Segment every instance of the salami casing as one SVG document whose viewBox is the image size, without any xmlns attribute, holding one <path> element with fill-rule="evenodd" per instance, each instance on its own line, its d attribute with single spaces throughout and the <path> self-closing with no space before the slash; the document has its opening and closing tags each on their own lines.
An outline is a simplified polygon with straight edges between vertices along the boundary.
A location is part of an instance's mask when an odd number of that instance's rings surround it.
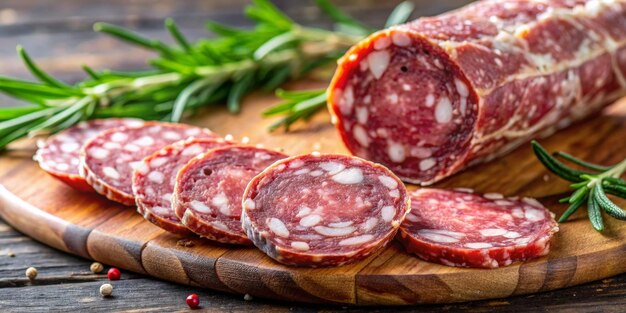
<svg viewBox="0 0 626 313">
<path fill-rule="evenodd" d="M 614 0 L 549 0 L 537 1 L 515 0 L 489 0 L 479 2 L 440 16 L 425 18 L 375 33 L 352 48 L 341 60 L 329 89 L 328 103 L 337 129 L 348 149 L 354 154 L 387 166 L 405 181 L 423 184 L 433 183 L 468 166 L 506 153 L 532 137 L 547 135 L 589 115 L 624 94 L 626 89 L 626 2 Z"/>
<path fill-rule="evenodd" d="M 285 154 L 266 149 L 242 145 L 234 145 L 221 148 L 216 148 L 194 158 L 180 170 L 176 180 L 175 190 L 173 194 L 173 206 L 176 213 L 186 227 L 195 233 L 203 237 L 220 242 L 234 244 L 251 244 L 242 228 L 240 218 L 242 209 L 241 205 L 244 189 L 250 180 L 268 166 L 277 160 L 285 158 Z"/>
<path fill-rule="evenodd" d="M 129 206 L 136 204 L 132 190 L 132 175 L 133 169 L 138 168 L 142 163 L 143 158 L 151 154 L 165 146 L 189 137 L 200 137 L 213 138 L 217 136 L 207 129 L 180 124 L 174 124 L 158 122 L 146 122 L 145 124 L 135 127 L 123 127 L 104 131 L 89 140 L 82 148 L 80 152 L 80 174 L 96 191 L 109 199 Z"/>
<path fill-rule="evenodd" d="M 138 126 L 142 124 L 143 120 L 126 118 L 128 119 L 101 119 L 82 122 L 68 129 L 49 137 L 45 142 L 43 141 L 38 142 L 38 149 L 34 157 L 42 169 L 51 175 L 77 190 L 86 192 L 94 190 L 79 174 L 79 152 L 83 144 L 89 139 L 102 131 L 113 128 L 124 126 Z"/>
<path fill-rule="evenodd" d="M 408 250 L 425 260 L 449 266 L 484 268 L 495 268 L 508 265 L 518 261 L 525 261 L 546 255 L 549 251 L 551 237 L 559 230 L 552 214 L 533 198 L 504 198 L 501 194 L 491 193 L 479 195 L 466 191 L 458 191 L 423 188 L 411 194 L 411 210 L 402 224 L 398 237 Z"/>
<path fill-rule="evenodd" d="M 194 157 L 212 149 L 233 144 L 221 138 L 191 138 L 167 146 L 145 158 L 139 166 L 133 173 L 132 188 L 138 211 L 145 219 L 170 232 L 185 235 L 192 233 L 182 224 L 172 208 L 171 199 L 175 184 L 178 171 Z"/>
<path fill-rule="evenodd" d="M 360 260 L 379 250 L 393 238 L 409 209 L 409 199 L 404 184 L 390 171 L 384 167 L 359 158 L 340 155 L 330 155 L 309 154 L 289 158 L 275 163 L 253 179 L 246 189 L 241 220 L 248 236 L 258 248 L 277 261 L 289 265 L 313 267 L 340 265 Z"/>
</svg>

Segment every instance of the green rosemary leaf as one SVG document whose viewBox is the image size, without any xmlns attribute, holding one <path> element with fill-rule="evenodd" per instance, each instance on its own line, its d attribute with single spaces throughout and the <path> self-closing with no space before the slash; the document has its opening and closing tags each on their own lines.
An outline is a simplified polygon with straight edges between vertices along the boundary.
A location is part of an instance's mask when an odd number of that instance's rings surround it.
<svg viewBox="0 0 626 313">
<path fill-rule="evenodd" d="M 266 0 L 252 0 L 253 5 L 248 6 L 245 10 L 245 14 L 250 18 L 257 21 L 266 23 L 274 26 L 278 28 L 287 29 L 293 25 L 293 21 L 279 10 L 270 2 Z"/>
<path fill-rule="evenodd" d="M 610 183 L 614 185 L 622 186 L 626 187 L 626 180 L 620 178 L 612 177 L 605 177 L 604 180 L 605 181 Z"/>
<path fill-rule="evenodd" d="M 50 133 L 56 133 L 69 127 L 79 122 L 84 119 L 84 118 L 87 114 L 82 111 L 77 111 L 79 112 L 76 112 L 64 121 L 62 122 L 50 129 Z"/>
<path fill-rule="evenodd" d="M 558 151 L 553 154 L 556 157 L 560 157 L 580 166 L 590 169 L 603 172 L 611 168 L 608 166 L 604 166 L 591 163 L 581 160 L 567 153 Z"/>
<path fill-rule="evenodd" d="M 626 187 L 614 185 L 606 184 L 607 185 L 603 185 L 605 192 L 619 197 L 622 198 L 626 199 Z"/>
<path fill-rule="evenodd" d="M 181 119 L 186 106 L 193 95 L 198 92 L 202 89 L 208 87 L 207 85 L 211 83 L 211 80 L 204 79 L 195 81 L 188 85 L 178 96 L 175 101 L 170 120 L 173 122 L 179 122 Z"/>
<path fill-rule="evenodd" d="M 113 36 L 117 38 L 128 42 L 134 44 L 150 49 L 154 49 L 154 45 L 153 40 L 149 39 L 127 29 L 114 25 L 107 23 L 102 22 L 98 22 L 93 25 L 94 31 L 106 33 Z"/>
<path fill-rule="evenodd" d="M 160 58 L 158 59 L 153 59 L 149 61 L 150 64 L 156 67 L 165 71 L 172 71 L 181 73 L 187 75 L 191 75 L 195 72 L 194 68 L 166 59 Z"/>
<path fill-rule="evenodd" d="M 245 31 L 244 30 L 219 23 L 212 21 L 207 21 L 205 24 L 205 28 L 211 32 L 217 35 L 225 37 L 232 37 L 240 34 Z"/>
<path fill-rule="evenodd" d="M 286 32 L 282 34 L 274 37 L 261 46 L 254 52 L 253 57 L 256 60 L 260 60 L 264 58 L 272 52 L 298 39 L 292 32 Z"/>
<path fill-rule="evenodd" d="M 76 93 L 75 88 L 64 83 L 58 80 L 46 73 L 34 63 L 34 62 L 30 57 L 22 46 L 18 44 L 17 51 L 19 55 L 22 59 L 25 64 L 32 74 L 39 79 L 42 83 L 58 88 L 62 89 L 67 90 L 72 93 Z"/>
<path fill-rule="evenodd" d="M 344 13 L 332 4 L 327 0 L 316 0 L 317 5 L 327 14 L 335 21 L 340 24 L 348 25 L 355 30 L 360 30 L 360 35 L 364 36 L 369 34 L 374 31 L 357 20 L 351 17 Z"/>
<path fill-rule="evenodd" d="M 575 191 L 570 198 L 568 202 L 571 204 L 572 203 L 577 202 L 582 198 L 586 196 L 589 192 L 589 188 L 587 186 L 583 186 Z"/>
<path fill-rule="evenodd" d="M 30 127 L 30 124 L 25 125 L 27 126 L 23 126 L 10 132 L 6 134 L 4 134 L 0 130 L 0 150 L 1 150 L 5 149 L 7 145 L 13 141 L 25 136 L 27 134 Z"/>
<path fill-rule="evenodd" d="M 580 198 L 575 202 L 571 203 L 570 205 L 564 212 L 561 216 L 558 221 L 560 223 L 567 221 L 570 217 L 572 215 L 578 210 L 587 199 L 588 195 L 586 194 L 581 198 Z"/>
<path fill-rule="evenodd" d="M 531 143 L 534 152 L 537 157 L 544 165 L 544 166 L 557 175 L 563 178 L 572 182 L 580 182 L 584 180 L 579 176 L 584 175 L 592 175 L 589 173 L 572 169 L 568 167 L 550 155 L 538 142 L 533 140 Z"/>
<path fill-rule="evenodd" d="M 574 189 L 578 189 L 584 186 L 587 186 L 589 182 L 587 181 L 582 181 L 582 182 L 571 184 L 570 183 L 570 187 Z"/>
<path fill-rule="evenodd" d="M 385 28 L 387 28 L 404 23 L 409 19 L 414 9 L 414 4 L 408 1 L 404 1 L 396 6 L 389 16 L 385 24 Z"/>
<path fill-rule="evenodd" d="M 594 195 L 595 200 L 600 207 L 611 216 L 617 219 L 622 220 L 626 220 L 626 211 L 622 209 L 611 201 L 606 195 L 604 191 L 601 183 L 594 187 L 595 190 Z"/>
<path fill-rule="evenodd" d="M 30 129 L 29 133 L 37 133 L 45 129 L 47 129 L 57 124 L 62 122 L 71 116 L 75 113 L 80 111 L 84 109 L 89 103 L 93 101 L 93 97 L 87 96 L 78 101 L 75 105 L 70 106 L 61 112 L 53 116 L 41 123 Z"/>
<path fill-rule="evenodd" d="M 171 18 L 167 18 L 165 21 L 165 26 L 166 28 L 174 39 L 184 50 L 189 52 L 191 49 L 191 47 L 188 41 L 185 37 L 180 31 L 174 20 Z"/>
<path fill-rule="evenodd" d="M 21 106 L 17 107 L 10 107 L 2 108 L 2 110 L 0 110 L 0 121 L 8 120 L 11 119 L 15 118 L 34 112 L 42 110 L 43 109 L 39 106 Z"/>
<path fill-rule="evenodd" d="M 271 77 L 264 82 L 262 89 L 268 91 L 274 90 L 280 86 L 283 83 L 288 80 L 291 74 L 292 70 L 291 66 L 285 66 L 270 72 Z"/>
<path fill-rule="evenodd" d="M 26 114 L 16 118 L 1 122 L 0 123 L 0 134 L 6 131 L 10 131 L 22 125 L 25 125 L 45 117 L 49 117 L 60 111 L 64 109 L 63 107 L 53 107 L 41 110 Z"/>
<path fill-rule="evenodd" d="M 247 91 L 251 88 L 254 83 L 254 75 L 246 75 L 239 80 L 235 82 L 228 96 L 228 100 L 227 105 L 229 111 L 233 113 L 238 113 L 240 110 L 240 104 L 241 100 Z"/>
<path fill-rule="evenodd" d="M 100 76 L 97 72 L 87 65 L 84 64 L 81 66 L 84 71 L 88 74 L 90 78 L 97 81 L 98 80 L 100 80 Z"/>
<path fill-rule="evenodd" d="M 569 203 L 569 201 L 571 197 L 567 196 L 569 197 L 565 197 L 558 200 L 559 203 Z"/>
<path fill-rule="evenodd" d="M 0 90 L 7 91 L 20 91 L 35 94 L 41 95 L 42 97 L 53 98 L 63 98 L 74 95 L 66 89 L 62 89 L 50 86 L 28 81 L 6 77 L 0 76 Z"/>
<path fill-rule="evenodd" d="M 311 110 L 315 111 L 319 108 L 323 107 L 326 103 L 327 98 L 326 93 L 321 93 L 321 94 L 306 100 L 300 102 L 295 105 L 294 104 L 293 111 Z"/>
<path fill-rule="evenodd" d="M 595 188 L 591 190 L 591 194 L 588 198 L 588 205 L 587 203 L 588 211 L 588 216 L 591 223 L 593 227 L 596 231 L 601 232 L 604 230 L 604 224 L 602 214 L 600 209 L 595 199 Z"/>
</svg>

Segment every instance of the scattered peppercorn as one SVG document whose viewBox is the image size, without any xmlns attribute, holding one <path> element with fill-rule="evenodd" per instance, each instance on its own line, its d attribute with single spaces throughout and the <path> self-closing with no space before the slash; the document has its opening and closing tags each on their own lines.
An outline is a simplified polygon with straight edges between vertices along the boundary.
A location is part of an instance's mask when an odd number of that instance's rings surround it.
<svg viewBox="0 0 626 313">
<path fill-rule="evenodd" d="M 29 280 L 35 280 L 35 277 L 36 279 L 38 273 L 36 268 L 32 267 L 30 267 L 26 269 L 25 273 Z"/>
<path fill-rule="evenodd" d="M 110 268 L 108 271 L 107 276 L 109 280 L 119 280 L 121 277 L 121 273 L 119 269 L 115 268 Z"/>
<path fill-rule="evenodd" d="M 244 300 L 246 301 L 250 301 L 254 299 L 253 298 L 250 294 L 245 294 L 244 296 Z"/>
<path fill-rule="evenodd" d="M 186 303 L 191 309 L 195 309 L 199 307 L 200 301 L 200 300 L 197 294 L 190 294 L 186 299 Z"/>
<path fill-rule="evenodd" d="M 108 297 L 111 296 L 113 290 L 113 286 L 110 284 L 105 284 L 101 285 L 99 290 L 101 295 L 104 297 Z"/>
<path fill-rule="evenodd" d="M 98 262 L 95 262 L 91 264 L 90 267 L 91 272 L 95 273 L 99 273 L 103 271 L 104 267 L 102 264 Z"/>
</svg>

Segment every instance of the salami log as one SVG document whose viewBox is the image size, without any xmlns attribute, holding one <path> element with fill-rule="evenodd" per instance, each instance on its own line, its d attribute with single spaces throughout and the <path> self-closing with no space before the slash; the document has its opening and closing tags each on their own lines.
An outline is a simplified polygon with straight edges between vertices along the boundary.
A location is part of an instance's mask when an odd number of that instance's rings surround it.
<svg viewBox="0 0 626 313">
<path fill-rule="evenodd" d="M 133 169 L 144 170 L 139 167 L 143 158 L 151 154 L 165 146 L 190 137 L 204 137 L 213 138 L 217 136 L 206 129 L 180 124 L 174 124 L 158 122 L 146 122 L 145 124 L 135 127 L 124 127 L 107 130 L 93 137 L 80 150 L 80 175 L 99 193 L 114 201 L 127 205 L 134 205 L 135 201 L 132 192 L 132 175 Z"/>
<path fill-rule="evenodd" d="M 142 163 L 133 173 L 132 188 L 138 211 L 145 219 L 170 232 L 185 235 L 192 233 L 182 224 L 172 208 L 171 199 L 178 171 L 194 157 L 212 149 L 229 145 L 233 143 L 220 138 L 191 138 L 167 146 L 143 159 Z"/>
<path fill-rule="evenodd" d="M 362 259 L 381 249 L 394 237 L 409 208 L 409 198 L 403 183 L 390 171 L 384 167 L 359 158 L 340 155 L 327 155 L 311 154 L 292 157 L 275 163 L 253 179 L 246 189 L 243 203 L 242 224 L 248 236 L 258 248 L 277 261 L 289 265 L 315 267 L 346 264 Z"/>
<path fill-rule="evenodd" d="M 129 119 L 101 119 L 82 122 L 75 126 L 49 137 L 45 142 L 43 141 L 38 142 L 38 149 L 34 157 L 41 168 L 49 174 L 77 190 L 86 192 L 94 190 L 79 174 L 79 151 L 83 144 L 89 139 L 102 131 L 113 128 L 124 126 L 137 126 L 142 124 L 143 120 L 127 118 Z"/>
<path fill-rule="evenodd" d="M 479 195 L 466 191 L 454 191 L 423 188 L 411 194 L 411 211 L 402 224 L 398 238 L 405 246 L 409 252 L 414 253 L 424 260 L 450 266 L 462 267 L 493 268 L 510 265 L 514 262 L 530 260 L 548 254 L 550 247 L 550 238 L 559 230 L 552 214 L 533 198 L 504 198 L 501 194 L 491 193 Z"/>
<path fill-rule="evenodd" d="M 252 146 L 235 145 L 211 150 L 193 159 L 181 169 L 176 179 L 175 190 L 173 194 L 173 206 L 176 213 L 186 227 L 195 233 L 203 237 L 220 242 L 234 244 L 251 244 L 249 240 L 243 231 L 240 220 L 242 196 L 246 186 L 251 179 L 272 163 L 287 156 L 282 153 Z"/>
<path fill-rule="evenodd" d="M 348 149 L 354 154 L 387 166 L 406 182 L 430 184 L 461 170 L 467 166 L 488 160 L 506 153 L 532 137 L 547 135 L 591 114 L 624 94 L 626 90 L 626 2 L 614 0 L 547 0 L 537 1 L 515 0 L 486 0 L 440 16 L 425 18 L 375 33 L 352 48 L 341 60 L 329 89 L 328 102 L 336 127 Z"/>
</svg>

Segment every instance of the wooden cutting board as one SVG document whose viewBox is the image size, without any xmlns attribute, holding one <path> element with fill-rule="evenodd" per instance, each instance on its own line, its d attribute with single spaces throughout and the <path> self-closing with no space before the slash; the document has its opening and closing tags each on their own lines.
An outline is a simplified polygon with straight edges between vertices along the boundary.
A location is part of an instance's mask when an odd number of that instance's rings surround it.
<svg viewBox="0 0 626 313">
<path fill-rule="evenodd" d="M 357 263 L 340 267 L 313 269 L 286 267 L 275 262 L 253 247 L 239 247 L 216 244 L 199 238 L 182 238 L 165 232 L 145 220 L 132 208 L 120 206 L 95 194 L 77 192 L 48 176 L 31 159 L 35 149 L 33 140 L 22 140 L 0 155 L 0 216 L 20 231 L 54 248 L 121 268 L 175 282 L 229 292 L 288 301 L 340 303 L 366 305 L 458 302 L 540 292 L 579 284 L 626 272 L 626 223 L 606 218 L 607 229 L 603 235 L 592 230 L 583 209 L 570 222 L 564 223 L 555 238 L 550 255 L 534 261 L 491 270 L 453 268 L 425 262 L 404 252 L 396 241 L 379 254 Z M 208 127 L 221 134 L 233 134 L 237 140 L 247 135 L 251 141 L 292 154 L 315 151 L 347 153 L 330 123 L 327 112 L 320 112 L 307 124 L 298 125 L 290 132 L 267 133 L 266 128 L 272 121 L 261 118 L 259 112 L 277 101 L 272 95 L 256 94 L 247 99 L 242 113 L 235 116 L 216 106 L 189 119 L 189 123 Z M 565 208 L 556 201 L 568 188 L 568 184 L 546 171 L 534 157 L 527 144 L 505 157 L 470 169 L 436 185 L 440 187 L 469 187 L 481 192 L 498 192 L 508 195 L 520 195 L 536 197 L 559 216 Z M 616 163 L 626 155 L 626 98 L 599 115 L 567 129 L 541 142 L 550 150 L 567 151 L 591 161 L 608 164 Z M 302 83 L 299 87 L 321 87 L 310 83 Z M 622 207 L 626 201 L 616 201 Z"/>
</svg>

